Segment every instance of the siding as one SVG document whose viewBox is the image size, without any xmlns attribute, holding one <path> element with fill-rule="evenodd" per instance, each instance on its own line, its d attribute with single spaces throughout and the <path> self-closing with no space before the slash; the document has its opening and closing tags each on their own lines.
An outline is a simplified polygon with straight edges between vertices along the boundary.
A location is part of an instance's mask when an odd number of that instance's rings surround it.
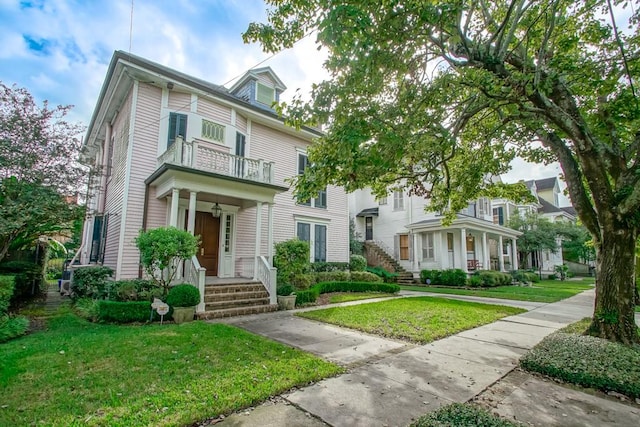
<svg viewBox="0 0 640 427">
<path fill-rule="evenodd" d="M 231 109 L 216 103 L 209 99 L 203 97 L 199 97 L 197 107 L 197 113 L 210 120 L 214 122 L 228 126 L 231 121 Z"/>
<path fill-rule="evenodd" d="M 191 105 L 191 96 L 189 93 L 185 93 L 173 91 L 169 91 L 168 102 L 168 108 L 173 111 L 186 113 L 190 111 Z M 139 85 L 142 86 L 143 82 Z"/>
</svg>

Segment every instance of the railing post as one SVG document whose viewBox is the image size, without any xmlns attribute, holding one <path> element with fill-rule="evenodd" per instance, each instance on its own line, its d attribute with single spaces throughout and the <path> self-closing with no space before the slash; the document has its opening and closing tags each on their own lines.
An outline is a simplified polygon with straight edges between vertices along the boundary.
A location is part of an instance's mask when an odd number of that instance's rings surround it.
<svg viewBox="0 0 640 427">
<path fill-rule="evenodd" d="M 276 284 L 277 269 L 273 267 L 269 267 L 269 277 L 270 287 L 269 292 L 270 300 L 270 304 L 277 304 Z"/>
<path fill-rule="evenodd" d="M 206 310 L 205 299 L 204 301 L 205 295 L 205 273 L 206 269 L 201 267 L 197 270 L 197 277 L 198 281 L 197 285 L 199 290 L 200 296 L 200 303 L 197 307 L 197 312 L 203 312 Z"/>
<path fill-rule="evenodd" d="M 274 162 L 269 162 L 269 179 L 268 183 L 274 183 Z"/>
<path fill-rule="evenodd" d="M 183 163 L 183 158 L 182 160 L 183 152 L 183 137 L 179 135 L 178 137 L 177 135 L 174 144 L 175 145 L 174 152 L 174 163 L 177 162 L 177 164 L 182 165 Z"/>
<path fill-rule="evenodd" d="M 258 159 L 258 181 L 260 182 L 264 182 L 264 170 L 263 172 L 264 164 L 264 160 L 262 159 Z"/>
</svg>

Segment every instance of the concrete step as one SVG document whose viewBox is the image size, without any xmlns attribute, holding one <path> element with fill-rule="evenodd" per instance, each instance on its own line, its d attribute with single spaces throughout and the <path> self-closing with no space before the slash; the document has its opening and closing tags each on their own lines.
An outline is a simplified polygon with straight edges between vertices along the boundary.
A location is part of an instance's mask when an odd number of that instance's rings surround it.
<svg viewBox="0 0 640 427">
<path fill-rule="evenodd" d="M 208 311 L 196 314 L 197 318 L 201 320 L 207 320 L 223 318 L 244 315 L 256 314 L 277 311 L 278 307 L 277 304 L 269 304 L 265 305 L 238 307 L 223 309 Z"/>
<path fill-rule="evenodd" d="M 269 304 L 269 297 L 263 298 L 240 299 L 221 301 L 210 302 L 205 304 L 205 311 L 213 311 L 225 309 L 235 308 L 239 308 L 251 306 L 261 306 Z"/>
</svg>

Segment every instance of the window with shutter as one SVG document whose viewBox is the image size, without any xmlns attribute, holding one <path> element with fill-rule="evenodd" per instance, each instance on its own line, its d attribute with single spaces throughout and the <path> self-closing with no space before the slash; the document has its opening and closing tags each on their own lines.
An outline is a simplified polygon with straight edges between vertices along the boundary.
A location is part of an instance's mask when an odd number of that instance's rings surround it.
<svg viewBox="0 0 640 427">
<path fill-rule="evenodd" d="M 308 206 L 319 208 L 327 208 L 327 193 L 326 188 L 319 191 L 318 196 L 312 199 L 304 201 L 298 201 L 298 204 Z M 303 153 L 298 153 L 298 174 L 304 174 L 305 170 L 309 163 L 307 155 Z"/>
<path fill-rule="evenodd" d="M 183 114 L 175 113 L 170 113 L 169 120 L 169 125 L 168 138 L 167 149 L 174 143 L 177 136 L 187 137 L 187 115 Z"/>
</svg>

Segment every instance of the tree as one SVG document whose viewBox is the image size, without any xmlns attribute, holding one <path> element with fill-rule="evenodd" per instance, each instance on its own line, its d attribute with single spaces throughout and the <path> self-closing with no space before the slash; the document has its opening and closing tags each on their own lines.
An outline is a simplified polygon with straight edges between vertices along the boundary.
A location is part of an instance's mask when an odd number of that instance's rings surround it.
<svg viewBox="0 0 640 427">
<path fill-rule="evenodd" d="M 167 295 L 169 287 L 176 275 L 182 261 L 187 260 L 194 256 L 197 252 L 198 247 L 200 243 L 199 238 L 186 231 L 178 229 L 174 227 L 161 227 L 146 231 L 140 230 L 138 237 L 134 241 L 140 252 L 142 266 L 147 273 L 163 292 L 163 296 Z"/>
<path fill-rule="evenodd" d="M 565 237 L 562 242 L 563 254 L 565 255 L 565 259 L 588 264 L 595 259 L 595 251 L 592 238 L 588 231 L 582 225 L 568 224 L 564 224 L 563 234 Z"/>
<path fill-rule="evenodd" d="M 243 36 L 245 41 L 260 41 L 266 52 L 289 47 L 309 32 L 316 32 L 319 45 L 329 51 L 325 66 L 331 77 L 315 86 L 309 104 L 298 97 L 280 110 L 292 124 L 326 123 L 329 131 L 308 152 L 311 165 L 295 183 L 300 198 L 311 196 L 328 184 L 344 186 L 347 192 L 368 186 L 380 197 L 390 187 L 403 187 L 430 198 L 430 209 L 446 213 L 449 219 L 471 199 L 479 195 L 522 196 L 524 189 L 496 185 L 486 178 L 506 172 L 516 155 L 535 162 L 560 162 L 571 199 L 583 224 L 592 234 L 597 255 L 596 303 L 590 333 L 627 344 L 639 341 L 633 308 L 634 248 L 640 222 L 640 106 L 636 86 L 640 72 L 640 5 L 638 1 L 606 0 L 513 0 L 509 1 L 457 0 L 364 2 L 353 0 L 269 0 L 268 23 L 252 23 Z"/>
<path fill-rule="evenodd" d="M 74 194 L 82 184 L 85 172 L 77 162 L 81 143 L 78 136 L 82 128 L 62 120 L 71 107 L 60 106 L 50 109 L 46 101 L 40 108 L 26 89 L 6 86 L 0 82 L 0 261 L 5 257 L 10 247 L 20 243 L 29 244 L 42 235 L 52 235 L 71 228 L 74 220 L 80 217 L 83 212 L 74 204 L 68 203 L 65 195 Z"/>
<path fill-rule="evenodd" d="M 525 255 L 524 259 L 526 263 L 521 265 L 528 268 L 532 266 L 528 263 L 529 255 L 536 254 L 539 261 L 541 252 L 547 250 L 555 254 L 558 250 L 558 237 L 562 230 L 549 220 L 541 217 L 536 213 L 527 213 L 525 216 L 515 215 L 510 218 L 509 227 L 522 232 L 522 234 L 517 240 L 518 251 Z M 542 268 L 540 262 L 537 267 Z"/>
</svg>

